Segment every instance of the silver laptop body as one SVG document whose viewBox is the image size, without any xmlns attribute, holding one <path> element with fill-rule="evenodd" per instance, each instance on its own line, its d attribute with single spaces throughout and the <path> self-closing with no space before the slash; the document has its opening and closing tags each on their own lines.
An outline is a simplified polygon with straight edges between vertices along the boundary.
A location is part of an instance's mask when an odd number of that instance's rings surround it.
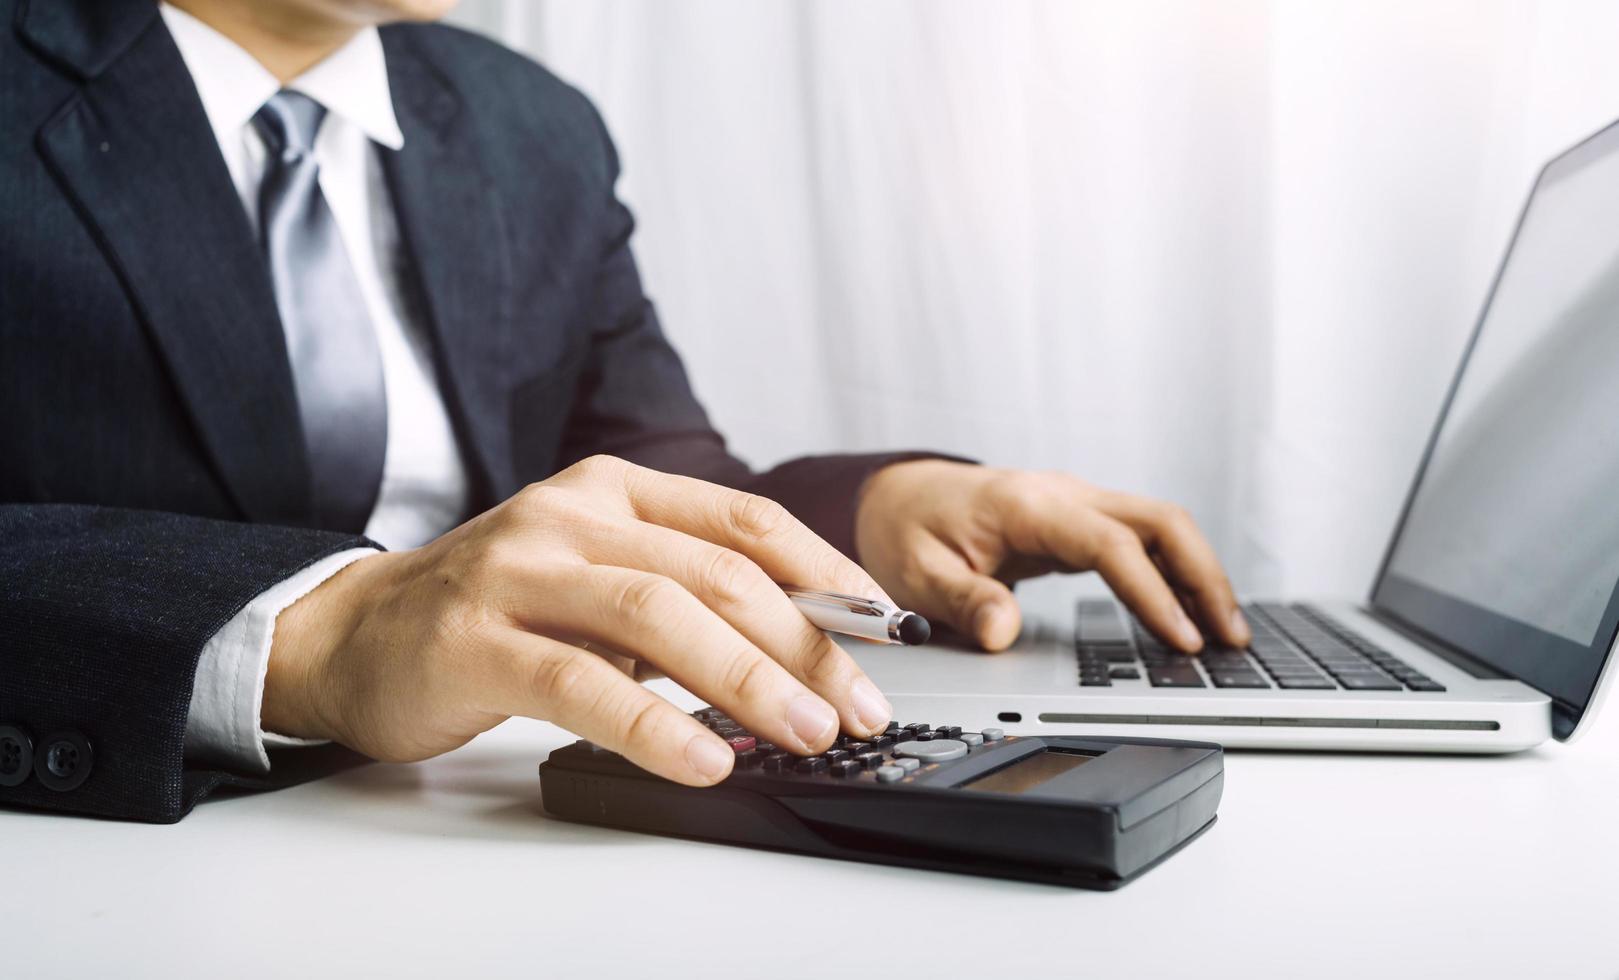
<svg viewBox="0 0 1619 980">
<path fill-rule="evenodd" d="M 1619 122 L 1552 159 L 1534 184 L 1422 460 L 1368 600 L 1245 605 L 1257 630 L 1252 649 L 1169 659 L 1115 602 L 1075 601 L 1059 617 L 1031 617 L 1015 647 L 994 655 L 947 644 L 915 648 L 845 644 L 894 704 L 897 718 L 1030 733 L 1179 737 L 1215 741 L 1230 747 L 1505 753 L 1575 736 L 1611 684 L 1613 652 L 1619 633 Z"/>
</svg>

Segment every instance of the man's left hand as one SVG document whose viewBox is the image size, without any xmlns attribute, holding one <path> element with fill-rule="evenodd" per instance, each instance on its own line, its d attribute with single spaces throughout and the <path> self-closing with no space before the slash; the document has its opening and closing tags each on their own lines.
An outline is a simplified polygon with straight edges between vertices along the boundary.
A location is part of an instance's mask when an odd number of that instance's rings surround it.
<svg viewBox="0 0 1619 980">
<path fill-rule="evenodd" d="M 1098 488 L 1068 474 L 997 469 L 941 460 L 923 460 L 890 465 L 867 479 L 856 516 L 856 544 L 862 564 L 901 606 L 945 623 L 992 651 L 1010 646 L 1021 628 L 1021 614 L 1008 584 L 1052 571 L 1097 571 L 1148 628 L 1177 649 L 1191 653 L 1203 648 L 1206 635 L 1233 647 L 1246 647 L 1251 634 L 1213 550 L 1185 510 L 1173 504 Z"/>
</svg>

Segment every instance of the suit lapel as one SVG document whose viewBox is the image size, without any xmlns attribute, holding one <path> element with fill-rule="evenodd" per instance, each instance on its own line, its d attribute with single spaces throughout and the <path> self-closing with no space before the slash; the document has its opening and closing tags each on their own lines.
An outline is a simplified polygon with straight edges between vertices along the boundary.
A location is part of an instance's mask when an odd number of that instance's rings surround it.
<svg viewBox="0 0 1619 980">
<path fill-rule="evenodd" d="M 102 67 L 39 132 L 39 149 L 98 236 L 153 338 L 214 467 L 243 513 L 253 521 L 306 525 L 311 517 L 308 471 L 289 363 L 267 269 L 186 67 L 151 4 L 149 20 L 120 54 Z"/>
<path fill-rule="evenodd" d="M 512 344 L 509 302 L 511 266 L 507 234 L 496 193 L 478 157 L 478 140 L 465 110 L 448 81 L 415 48 L 406 30 L 382 29 L 393 104 L 405 141 L 399 152 L 383 151 L 384 165 L 399 226 L 421 290 L 437 356 L 440 384 L 471 472 L 475 506 L 493 505 L 494 488 L 512 485 L 510 451 L 503 441 L 508 430 L 506 378 Z"/>
</svg>

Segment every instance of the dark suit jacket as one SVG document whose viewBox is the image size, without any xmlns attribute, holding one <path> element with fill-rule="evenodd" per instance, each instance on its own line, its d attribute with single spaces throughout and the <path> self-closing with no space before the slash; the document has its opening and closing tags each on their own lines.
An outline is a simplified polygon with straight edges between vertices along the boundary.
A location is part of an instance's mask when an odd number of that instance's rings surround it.
<svg viewBox="0 0 1619 980">
<path fill-rule="evenodd" d="M 266 266 L 187 71 L 151 0 L 0 0 L 0 222 L 0 727 L 0 804 L 174 822 L 214 786 L 271 784 L 187 765 L 181 747 L 197 658 L 205 641 L 259 592 L 310 563 L 364 539 L 311 529 L 309 476 L 288 360 Z M 699 405 L 642 289 L 629 246 L 633 220 L 614 195 L 618 160 L 592 104 L 541 67 L 485 39 L 442 26 L 400 25 L 381 30 L 404 150 L 380 150 L 435 352 L 437 372 L 481 509 L 587 455 L 604 453 L 772 496 L 851 555 L 853 499 L 867 474 L 907 454 L 799 459 L 758 475 L 729 454 Z M 274 780 L 299 777 L 320 754 L 282 753 Z M 28 746 L 56 768 L 27 770 Z"/>
</svg>

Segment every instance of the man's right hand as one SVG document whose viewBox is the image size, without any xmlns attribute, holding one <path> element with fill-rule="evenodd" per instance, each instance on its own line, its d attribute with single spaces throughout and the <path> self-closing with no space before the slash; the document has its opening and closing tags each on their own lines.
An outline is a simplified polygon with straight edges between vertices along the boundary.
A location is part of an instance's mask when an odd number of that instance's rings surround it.
<svg viewBox="0 0 1619 980">
<path fill-rule="evenodd" d="M 420 549 L 361 558 L 281 613 L 276 624 L 261 713 L 265 728 L 285 735 L 332 739 L 379 760 L 412 762 L 452 750 L 513 714 L 555 722 L 663 777 L 691 785 L 711 785 L 729 774 L 734 753 L 717 735 L 634 681 L 617 663 L 636 662 L 662 672 L 771 742 L 802 755 L 825 751 L 840 729 L 861 737 L 876 733 L 890 720 L 891 707 L 848 655 L 803 617 L 775 583 L 884 597 L 869 575 L 768 499 L 595 456 L 523 491 Z"/>
</svg>

